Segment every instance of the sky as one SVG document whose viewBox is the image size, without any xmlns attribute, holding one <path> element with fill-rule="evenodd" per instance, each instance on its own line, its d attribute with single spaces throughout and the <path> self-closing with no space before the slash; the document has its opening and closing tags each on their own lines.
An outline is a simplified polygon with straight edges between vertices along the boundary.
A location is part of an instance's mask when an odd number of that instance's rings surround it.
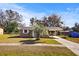
<svg viewBox="0 0 79 59">
<path fill-rule="evenodd" d="M 29 26 L 30 24 L 30 18 L 33 17 L 42 18 L 43 16 L 47 16 L 52 14 L 56 14 L 60 16 L 61 16 L 61 20 L 65 23 L 63 24 L 70 27 L 73 27 L 75 22 L 78 22 L 79 24 L 79 3 L 5 3 L 7 4 L 3 3 L 0 3 L 0 9 L 4 10 L 9 9 L 7 10 L 11 9 L 15 11 L 16 11 L 22 15 L 23 15 L 23 24 L 24 22 L 26 26 Z"/>
</svg>

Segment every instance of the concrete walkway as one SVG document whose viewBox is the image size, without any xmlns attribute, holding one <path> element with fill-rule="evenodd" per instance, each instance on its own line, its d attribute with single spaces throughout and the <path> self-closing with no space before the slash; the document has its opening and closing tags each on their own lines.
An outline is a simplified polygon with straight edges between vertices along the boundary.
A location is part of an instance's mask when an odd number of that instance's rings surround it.
<svg viewBox="0 0 79 59">
<path fill-rule="evenodd" d="M 28 44 L 16 43 L 0 43 L 0 46 L 51 46 L 62 47 L 66 47 L 64 45 L 58 44 L 40 44 L 42 43 L 34 44 Z"/>
<path fill-rule="evenodd" d="M 79 56 L 79 44 L 74 42 L 69 41 L 65 39 L 61 38 L 57 36 L 52 36 L 57 39 L 53 39 L 59 42 L 65 46 L 69 49 L 74 53 Z"/>
</svg>

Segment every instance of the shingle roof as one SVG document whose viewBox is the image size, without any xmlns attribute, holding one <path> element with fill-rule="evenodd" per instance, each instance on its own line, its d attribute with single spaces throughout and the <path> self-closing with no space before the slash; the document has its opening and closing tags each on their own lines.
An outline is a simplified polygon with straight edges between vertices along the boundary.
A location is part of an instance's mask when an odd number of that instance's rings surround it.
<svg viewBox="0 0 79 59">
<path fill-rule="evenodd" d="M 32 27 L 23 27 L 20 29 L 25 29 L 32 30 Z"/>
<path fill-rule="evenodd" d="M 59 27 L 48 27 L 46 28 L 50 31 L 57 31 L 55 30 L 59 31 L 62 31 L 63 29 Z M 20 28 L 23 29 L 33 30 L 32 27 L 24 27 Z"/>
<path fill-rule="evenodd" d="M 57 31 L 55 30 L 59 31 L 62 31 L 63 29 L 59 27 L 48 27 L 46 28 L 50 31 Z"/>
</svg>

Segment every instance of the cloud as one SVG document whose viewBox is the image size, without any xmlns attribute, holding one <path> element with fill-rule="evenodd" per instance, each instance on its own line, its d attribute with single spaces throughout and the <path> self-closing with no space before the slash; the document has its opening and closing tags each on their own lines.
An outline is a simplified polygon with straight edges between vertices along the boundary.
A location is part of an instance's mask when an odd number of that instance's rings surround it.
<svg viewBox="0 0 79 59">
<path fill-rule="evenodd" d="M 61 16 L 63 21 L 64 21 L 65 25 L 70 27 L 74 26 L 75 21 L 76 22 L 79 22 L 79 7 L 73 8 L 66 8 L 65 11 L 60 11 L 56 10 L 56 12 L 53 12 L 53 10 L 48 10 L 47 14 L 46 12 L 42 13 L 38 13 L 31 11 L 33 10 L 28 10 L 28 8 L 22 8 L 24 7 L 17 5 L 19 4 L 11 4 L 13 3 L 6 4 L 2 4 L 4 3 L 0 4 L 0 9 L 6 10 L 7 9 L 11 9 L 18 12 L 23 15 L 24 20 L 23 21 L 24 24 L 25 22 L 26 26 L 29 26 L 30 22 L 30 18 L 32 17 L 36 17 L 40 18 L 44 16 L 45 16 L 50 13 L 50 14 L 54 13 L 55 15 L 55 13 Z"/>
<path fill-rule="evenodd" d="M 24 21 L 23 19 L 23 23 L 25 23 L 27 27 L 28 26 L 30 25 L 30 18 L 33 17 L 41 18 L 43 16 L 47 14 L 43 13 L 36 13 L 32 11 L 27 9 L 28 8 L 23 8 L 23 7 L 16 4 L 10 4 L 12 3 L 6 4 L 2 4 L 4 3 L 0 4 L 0 9 L 7 10 L 5 9 L 10 9 L 16 11 L 22 15 L 23 15 Z"/>
<path fill-rule="evenodd" d="M 79 15 L 78 17 L 79 13 L 79 8 L 67 8 L 67 11 L 59 12 L 58 15 L 59 15 L 63 18 L 62 19 L 64 22 L 66 26 L 73 27 L 75 22 L 78 22 L 79 24 Z"/>
</svg>

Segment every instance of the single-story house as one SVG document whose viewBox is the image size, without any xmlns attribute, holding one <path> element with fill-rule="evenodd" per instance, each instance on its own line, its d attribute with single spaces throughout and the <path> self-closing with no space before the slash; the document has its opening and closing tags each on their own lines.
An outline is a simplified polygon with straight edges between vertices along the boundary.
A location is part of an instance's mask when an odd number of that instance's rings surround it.
<svg viewBox="0 0 79 59">
<path fill-rule="evenodd" d="M 2 33 L 4 32 L 2 28 L 0 28 L 0 34 L 4 34 Z"/>
<path fill-rule="evenodd" d="M 60 32 L 64 30 L 63 29 L 59 27 L 47 27 L 48 32 L 48 36 L 59 35 L 62 33 Z M 26 35 L 27 36 L 34 37 L 34 33 L 32 27 L 23 27 L 19 30 L 21 31 L 21 35 Z"/>
<path fill-rule="evenodd" d="M 61 31 L 61 34 L 66 35 L 68 36 L 70 32 L 70 30 L 64 30 L 66 31 Z"/>
</svg>

